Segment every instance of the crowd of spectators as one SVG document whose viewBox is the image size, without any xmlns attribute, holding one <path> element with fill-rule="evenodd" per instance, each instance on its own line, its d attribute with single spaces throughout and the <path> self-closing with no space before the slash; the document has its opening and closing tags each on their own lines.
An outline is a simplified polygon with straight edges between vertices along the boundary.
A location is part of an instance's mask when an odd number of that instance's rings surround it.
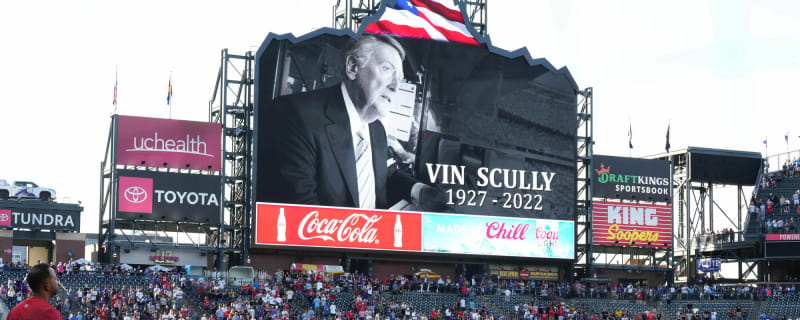
<svg viewBox="0 0 800 320">
<path fill-rule="evenodd" d="M 68 320 L 197 319 L 201 320 L 300 319 L 306 320 L 333 319 L 417 319 L 500 319 L 497 306 L 484 304 L 481 295 L 501 296 L 506 303 L 514 296 L 524 297 L 527 301 L 515 303 L 511 313 L 514 318 L 544 320 L 644 320 L 661 319 L 661 315 L 653 312 L 639 313 L 628 310 L 616 310 L 600 313 L 565 303 L 565 299 L 592 299 L 637 301 L 643 303 L 701 300 L 755 300 L 777 295 L 800 295 L 795 285 L 742 286 L 707 284 L 650 287 L 631 284 L 478 279 L 461 277 L 453 279 L 446 276 L 439 278 L 393 275 L 378 279 L 362 274 L 334 275 L 319 273 L 277 271 L 273 273 L 259 272 L 255 279 L 245 282 L 227 280 L 222 273 L 210 273 L 202 277 L 188 277 L 178 268 L 160 272 L 142 268 L 129 269 L 119 266 L 83 267 L 60 263 L 52 266 L 62 280 L 77 275 L 91 275 L 128 284 L 97 285 L 88 282 L 82 285 L 68 285 L 51 303 Z M 22 277 L 9 277 L 0 284 L 0 290 L 8 305 L 12 306 L 27 297 L 27 285 Z M 453 298 L 449 302 L 423 310 L 401 298 L 406 294 L 426 296 L 443 295 Z M 705 317 L 702 312 L 666 315 L 670 319 Z M 25 273 L 27 266 L 16 264 L 5 267 Z"/>
<path fill-rule="evenodd" d="M 800 157 L 797 157 L 799 158 L 793 160 L 791 159 L 787 160 L 784 164 L 782 168 L 782 172 L 784 176 L 789 177 L 800 177 Z"/>
</svg>

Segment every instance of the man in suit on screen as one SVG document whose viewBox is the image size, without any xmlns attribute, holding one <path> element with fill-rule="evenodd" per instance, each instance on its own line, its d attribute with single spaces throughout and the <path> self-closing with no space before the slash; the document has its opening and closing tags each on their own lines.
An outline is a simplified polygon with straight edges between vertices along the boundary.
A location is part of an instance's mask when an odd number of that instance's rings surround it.
<svg viewBox="0 0 800 320">
<path fill-rule="evenodd" d="M 388 115 L 394 96 L 403 77 L 404 48 L 395 39 L 381 35 L 364 35 L 359 40 L 349 43 L 344 52 L 345 60 L 344 80 L 339 84 L 323 89 L 276 98 L 268 111 L 270 116 L 266 123 L 259 125 L 259 139 L 267 139 L 259 146 L 267 148 L 259 160 L 259 186 L 257 200 L 272 202 L 385 209 L 401 199 L 410 199 L 423 210 L 441 208 L 443 196 L 439 190 L 417 182 L 409 175 L 387 167 L 389 152 L 385 129 L 380 120 Z"/>
</svg>

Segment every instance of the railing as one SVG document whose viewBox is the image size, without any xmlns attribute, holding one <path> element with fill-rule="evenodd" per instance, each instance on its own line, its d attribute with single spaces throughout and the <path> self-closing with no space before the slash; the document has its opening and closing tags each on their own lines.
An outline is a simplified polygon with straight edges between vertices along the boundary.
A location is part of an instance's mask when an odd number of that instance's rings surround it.
<svg viewBox="0 0 800 320">
<path fill-rule="evenodd" d="M 800 150 L 796 150 L 794 151 L 790 151 L 777 154 L 770 155 L 766 157 L 767 167 L 770 172 L 774 172 L 781 171 L 783 167 L 787 160 L 796 160 L 800 155 Z"/>
<path fill-rule="evenodd" d="M 720 245 L 739 242 L 744 240 L 744 232 L 725 232 L 727 233 L 704 234 L 695 236 L 695 244 L 699 247 L 703 247 L 711 245 L 715 246 Z"/>
<path fill-rule="evenodd" d="M 750 220 L 753 215 L 750 209 L 750 200 L 756 197 L 760 189 L 762 177 L 764 176 L 765 170 L 765 165 L 767 160 L 763 159 L 757 175 L 752 194 L 750 199 L 748 199 L 746 205 L 748 209 L 747 212 L 744 225 L 745 230 L 749 227 Z"/>
</svg>

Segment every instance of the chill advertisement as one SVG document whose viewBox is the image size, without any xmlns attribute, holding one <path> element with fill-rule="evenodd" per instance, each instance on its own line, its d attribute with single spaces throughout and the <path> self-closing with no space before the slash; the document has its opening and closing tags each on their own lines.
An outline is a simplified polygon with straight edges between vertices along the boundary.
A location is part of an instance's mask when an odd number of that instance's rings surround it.
<svg viewBox="0 0 800 320">
<path fill-rule="evenodd" d="M 656 160 L 594 155 L 592 159 L 592 165 L 593 169 L 592 176 L 593 197 L 600 198 L 653 201 L 658 202 L 667 202 L 670 196 L 669 175 L 669 162 L 664 160 Z"/>
<path fill-rule="evenodd" d="M 261 47 L 256 58 L 255 181 L 255 202 L 315 205 L 350 208 L 401 210 L 536 219 L 574 220 L 575 202 L 577 86 L 566 68 L 556 69 L 543 59 L 533 60 L 482 44 L 476 45 L 364 33 L 354 38 L 341 31 L 322 30 L 296 40 L 291 36 L 270 35 Z"/>
<path fill-rule="evenodd" d="M 428 252 L 530 257 L 545 258 L 574 259 L 574 222 L 539 219 L 501 218 L 481 216 L 438 214 L 425 214 L 423 218 L 423 251 Z"/>
</svg>

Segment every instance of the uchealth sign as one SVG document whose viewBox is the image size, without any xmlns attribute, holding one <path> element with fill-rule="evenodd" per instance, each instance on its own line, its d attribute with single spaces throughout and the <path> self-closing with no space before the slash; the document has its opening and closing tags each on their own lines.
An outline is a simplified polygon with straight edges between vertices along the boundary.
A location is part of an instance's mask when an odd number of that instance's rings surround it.
<svg viewBox="0 0 800 320">
<path fill-rule="evenodd" d="M 468 215 L 423 213 L 399 211 L 373 210 L 271 203 L 257 203 L 255 245 L 323 247 L 444 253 L 491 255 L 574 259 L 574 224 L 570 221 L 493 217 Z"/>
<path fill-rule="evenodd" d="M 671 206 L 661 205 L 594 201 L 592 205 L 592 240 L 594 245 L 609 245 L 672 248 L 672 217 Z"/>
<path fill-rule="evenodd" d="M 125 116 L 117 116 L 117 164 L 153 167 L 219 171 L 221 166 L 221 124 L 217 123 Z"/>
<path fill-rule="evenodd" d="M 51 230 L 74 231 L 80 230 L 80 211 L 70 211 L 32 208 L 10 208 L 8 209 L 0 209 L 0 227 L 27 228 L 35 228 Z"/>
<path fill-rule="evenodd" d="M 184 174 L 134 170 L 118 170 L 118 203 L 117 218 L 126 219 L 136 219 L 218 223 L 220 208 L 220 177 L 212 175 Z"/>
</svg>

